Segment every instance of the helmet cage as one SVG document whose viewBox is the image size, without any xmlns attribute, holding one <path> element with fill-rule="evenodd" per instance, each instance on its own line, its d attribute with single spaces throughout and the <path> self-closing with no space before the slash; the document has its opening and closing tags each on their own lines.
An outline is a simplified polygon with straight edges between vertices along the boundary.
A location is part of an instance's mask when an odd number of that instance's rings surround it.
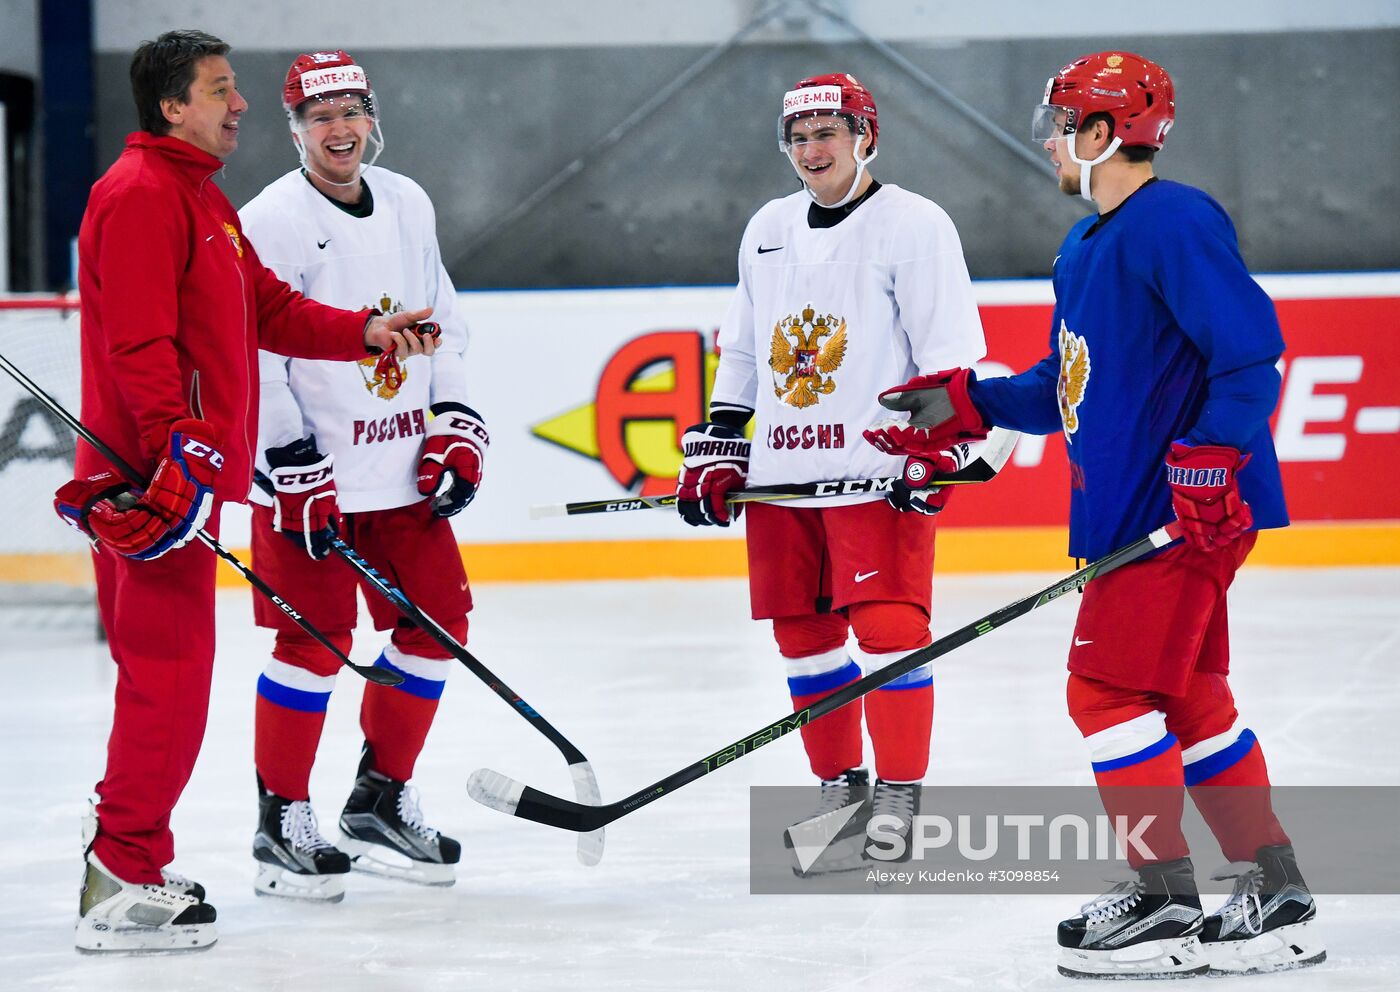
<svg viewBox="0 0 1400 992">
<path fill-rule="evenodd" d="M 356 185 L 366 169 L 373 165 L 383 150 L 385 145 L 373 90 L 323 94 L 308 98 L 297 105 L 286 110 L 293 139 L 302 168 L 329 185 L 347 187 Z M 340 120 L 364 117 L 372 123 L 366 138 L 368 151 L 361 159 L 356 177 L 348 182 L 338 182 L 318 172 L 309 164 L 306 147 L 307 137 L 312 131 Z M 336 116 L 329 112 L 342 108 L 346 112 Z M 317 102 L 317 110 L 326 111 L 318 114 L 310 107 Z M 348 113 L 353 107 L 358 113 Z"/>
</svg>

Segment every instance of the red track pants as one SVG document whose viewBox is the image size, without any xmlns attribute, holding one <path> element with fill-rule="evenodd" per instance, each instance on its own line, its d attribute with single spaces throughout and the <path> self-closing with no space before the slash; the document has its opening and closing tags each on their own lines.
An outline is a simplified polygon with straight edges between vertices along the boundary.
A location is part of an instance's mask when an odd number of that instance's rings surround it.
<svg viewBox="0 0 1400 992">
<path fill-rule="evenodd" d="M 105 549 L 94 554 L 98 605 L 118 674 L 106 772 L 97 786 L 99 831 L 94 850 L 108 868 L 126 882 L 161 884 L 161 868 L 174 860 L 174 840 L 169 826 L 171 813 L 189 779 L 202 742 L 207 716 L 215 644 L 214 605 L 216 558 L 210 549 L 199 540 L 151 561 L 134 561 Z M 219 506 L 217 502 L 205 530 L 216 535 Z"/>
</svg>

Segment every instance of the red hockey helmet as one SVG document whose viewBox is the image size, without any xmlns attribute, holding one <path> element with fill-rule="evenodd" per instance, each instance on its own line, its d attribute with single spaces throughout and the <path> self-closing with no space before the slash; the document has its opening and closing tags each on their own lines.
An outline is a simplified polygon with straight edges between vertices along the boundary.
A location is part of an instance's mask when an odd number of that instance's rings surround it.
<svg viewBox="0 0 1400 992">
<path fill-rule="evenodd" d="M 1095 113 L 1107 113 L 1114 121 L 1114 137 L 1124 146 L 1143 146 L 1160 150 L 1174 119 L 1174 88 L 1170 76 L 1158 65 L 1140 56 L 1125 52 L 1104 52 L 1077 58 L 1048 80 L 1042 104 L 1037 110 L 1032 131 L 1034 140 L 1043 141 L 1050 137 L 1075 133 L 1086 118 Z"/>
<path fill-rule="evenodd" d="M 867 130 L 871 137 L 870 149 L 874 149 L 878 134 L 878 114 L 873 96 L 855 77 L 844 73 L 832 73 L 804 78 L 785 94 L 779 125 L 779 140 L 785 151 L 790 137 L 790 126 L 793 121 L 805 116 L 837 114 L 851 118 L 852 129 L 860 133 Z"/>
<path fill-rule="evenodd" d="M 373 115 L 373 96 L 366 73 L 347 52 L 336 50 L 299 55 L 289 68 L 283 87 L 283 106 L 290 116 L 301 104 L 312 98 L 334 94 L 361 94 L 365 98 L 367 110 Z"/>
</svg>

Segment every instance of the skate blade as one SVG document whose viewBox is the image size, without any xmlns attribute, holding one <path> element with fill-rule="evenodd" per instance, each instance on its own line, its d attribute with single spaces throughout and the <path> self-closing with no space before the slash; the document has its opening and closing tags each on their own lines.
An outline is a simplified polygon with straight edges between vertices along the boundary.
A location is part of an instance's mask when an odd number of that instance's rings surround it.
<svg viewBox="0 0 1400 992">
<path fill-rule="evenodd" d="M 254 882 L 255 893 L 260 896 L 294 899 L 311 902 L 339 903 L 345 896 L 345 874 L 315 875 L 299 874 L 278 866 L 259 862 Z"/>
<path fill-rule="evenodd" d="M 351 856 L 352 870 L 381 877 L 434 887 L 449 887 L 455 884 L 455 865 L 416 861 L 383 846 L 357 840 L 342 833 L 337 847 Z"/>
<path fill-rule="evenodd" d="M 794 875 L 800 878 L 814 878 L 869 870 L 872 866 L 871 862 L 865 858 L 863 837 L 834 840 L 804 872 L 799 862 L 791 865 Z"/>
<path fill-rule="evenodd" d="M 1304 968 L 1322 963 L 1326 958 L 1326 951 L 1322 941 L 1312 932 L 1311 921 L 1281 927 L 1241 941 L 1222 941 L 1203 943 L 1203 949 L 1213 975 L 1248 975 Z"/>
<path fill-rule="evenodd" d="M 1061 957 L 1057 968 L 1060 974 L 1068 978 L 1099 980 L 1160 979 L 1188 978 L 1207 974 L 1210 970 L 1198 937 L 1193 936 L 1175 939 L 1150 941 L 1110 951 L 1101 951 L 1061 948 Z"/>
<path fill-rule="evenodd" d="M 106 922 L 80 919 L 76 927 L 75 946 L 78 952 L 86 954 L 142 955 L 151 954 L 182 953 L 207 950 L 217 941 L 219 936 L 216 924 L 157 927 L 127 926 L 115 927 Z"/>
</svg>

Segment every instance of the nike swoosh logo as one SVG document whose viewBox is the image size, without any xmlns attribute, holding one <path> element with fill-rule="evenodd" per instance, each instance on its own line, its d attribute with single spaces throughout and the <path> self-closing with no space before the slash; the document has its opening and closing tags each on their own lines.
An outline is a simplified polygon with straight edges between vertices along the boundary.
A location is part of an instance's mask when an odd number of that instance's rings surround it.
<svg viewBox="0 0 1400 992">
<path fill-rule="evenodd" d="M 468 588 L 468 582 L 464 581 L 460 585 L 461 591 L 466 591 Z"/>
<path fill-rule="evenodd" d="M 1091 640 L 1082 640 L 1075 635 L 1074 642 L 1074 646 L 1081 646 L 1090 644 L 1095 643 Z"/>
<path fill-rule="evenodd" d="M 215 236 L 216 235 L 211 235 L 206 237 L 206 242 L 211 241 Z"/>
<path fill-rule="evenodd" d="M 317 245 L 318 249 L 324 249 L 329 243 L 331 239 L 327 239 L 325 242 L 319 241 L 318 240 Z"/>
<path fill-rule="evenodd" d="M 876 570 L 866 573 L 861 573 L 859 572 L 855 574 L 854 579 L 855 583 L 860 583 L 878 574 L 880 570 Z"/>
<path fill-rule="evenodd" d="M 757 254 L 762 254 L 780 250 L 781 250 L 786 246 L 781 246 L 766 248 L 760 245 L 757 250 Z"/>
</svg>

